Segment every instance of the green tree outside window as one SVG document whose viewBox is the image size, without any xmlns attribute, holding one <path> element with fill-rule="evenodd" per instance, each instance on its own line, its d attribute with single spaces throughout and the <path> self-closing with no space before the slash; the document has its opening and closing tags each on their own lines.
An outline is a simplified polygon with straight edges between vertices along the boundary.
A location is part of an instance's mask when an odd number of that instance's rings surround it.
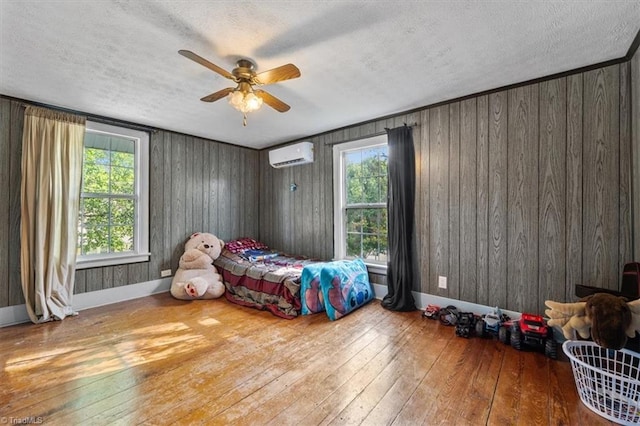
<svg viewBox="0 0 640 426">
<path fill-rule="evenodd" d="M 379 261 L 387 261 L 387 166 L 388 162 L 387 151 L 387 145 L 346 153 L 345 158 L 346 194 L 346 257 L 351 258 L 359 257 L 363 259 Z"/>
<path fill-rule="evenodd" d="M 86 132 L 85 138 L 80 209 L 78 229 L 78 255 L 130 252 L 134 249 L 135 202 L 135 145 L 133 141 L 126 138 L 103 134 Z"/>
</svg>

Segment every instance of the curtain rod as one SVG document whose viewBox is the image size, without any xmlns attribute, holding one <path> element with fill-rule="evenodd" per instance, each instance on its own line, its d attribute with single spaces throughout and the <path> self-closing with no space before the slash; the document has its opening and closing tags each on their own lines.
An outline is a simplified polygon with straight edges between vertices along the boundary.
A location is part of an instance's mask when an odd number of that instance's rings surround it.
<svg viewBox="0 0 640 426">
<path fill-rule="evenodd" d="M 385 130 L 361 136 L 334 142 L 325 142 L 324 145 L 326 146 L 330 146 L 345 143 L 352 142 L 364 139 L 371 138 L 379 136 L 386 135 L 389 128 L 385 128 Z M 408 124 L 403 122 L 404 126 L 413 127 L 419 127 L 419 124 L 416 122 Z"/>
<path fill-rule="evenodd" d="M 23 107 L 34 106 L 40 107 L 52 110 L 85 117 L 87 120 L 105 124 L 115 125 L 132 129 L 154 133 L 159 129 L 152 127 L 138 124 L 116 119 L 85 113 L 75 110 L 61 107 L 53 106 L 37 102 L 27 101 L 21 101 Z"/>
<path fill-rule="evenodd" d="M 415 122 L 411 124 L 407 125 L 406 121 L 404 124 L 404 127 L 417 127 L 419 123 Z M 393 128 L 384 127 L 386 133 L 387 132 Z"/>
</svg>

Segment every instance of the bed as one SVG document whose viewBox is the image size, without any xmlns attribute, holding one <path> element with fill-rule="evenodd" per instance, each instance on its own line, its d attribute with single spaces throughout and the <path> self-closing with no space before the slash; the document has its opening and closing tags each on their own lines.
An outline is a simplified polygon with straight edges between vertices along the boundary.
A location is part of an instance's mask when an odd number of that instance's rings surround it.
<svg viewBox="0 0 640 426">
<path fill-rule="evenodd" d="M 214 263 L 226 286 L 225 296 L 228 301 L 240 305 L 268 311 L 281 318 L 292 319 L 298 316 L 301 310 L 300 289 L 301 283 L 300 279 L 304 267 L 320 261 L 298 256 L 294 256 L 280 253 L 272 250 L 264 244 L 250 238 L 243 238 L 226 243 L 221 255 Z"/>
<path fill-rule="evenodd" d="M 307 315 L 325 312 L 330 321 L 339 319 L 373 299 L 374 295 L 368 277 L 368 270 L 362 259 L 327 261 L 314 260 L 305 257 L 288 255 L 272 250 L 264 244 L 250 238 L 242 238 L 225 244 L 220 257 L 213 262 L 226 285 L 225 297 L 229 301 L 239 305 L 267 311 L 281 318 L 292 319 L 301 314 Z"/>
</svg>

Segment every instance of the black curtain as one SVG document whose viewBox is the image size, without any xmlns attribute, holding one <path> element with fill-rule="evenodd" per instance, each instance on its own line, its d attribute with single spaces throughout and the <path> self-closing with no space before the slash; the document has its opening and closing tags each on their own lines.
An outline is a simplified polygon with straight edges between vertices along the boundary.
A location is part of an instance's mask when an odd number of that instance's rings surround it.
<svg viewBox="0 0 640 426">
<path fill-rule="evenodd" d="M 413 246 L 415 190 L 415 157 L 412 131 L 412 127 L 406 126 L 393 129 L 387 129 L 388 143 L 388 261 L 387 277 L 388 293 L 383 299 L 382 306 L 388 309 L 398 311 L 411 311 L 416 309 L 414 300 L 411 292 L 414 279 L 414 253 Z"/>
</svg>

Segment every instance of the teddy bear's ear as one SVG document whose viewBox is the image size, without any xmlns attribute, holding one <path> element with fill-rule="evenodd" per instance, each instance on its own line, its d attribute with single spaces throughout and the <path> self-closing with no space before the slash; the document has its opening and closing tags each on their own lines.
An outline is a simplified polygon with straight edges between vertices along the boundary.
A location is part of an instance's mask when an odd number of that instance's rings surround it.
<svg viewBox="0 0 640 426">
<path fill-rule="evenodd" d="M 220 243 L 221 248 L 223 248 L 225 244 L 225 243 L 224 241 L 220 239 L 219 241 Z"/>
<path fill-rule="evenodd" d="M 201 234 L 198 232 L 194 233 L 188 238 L 191 239 Z"/>
</svg>

